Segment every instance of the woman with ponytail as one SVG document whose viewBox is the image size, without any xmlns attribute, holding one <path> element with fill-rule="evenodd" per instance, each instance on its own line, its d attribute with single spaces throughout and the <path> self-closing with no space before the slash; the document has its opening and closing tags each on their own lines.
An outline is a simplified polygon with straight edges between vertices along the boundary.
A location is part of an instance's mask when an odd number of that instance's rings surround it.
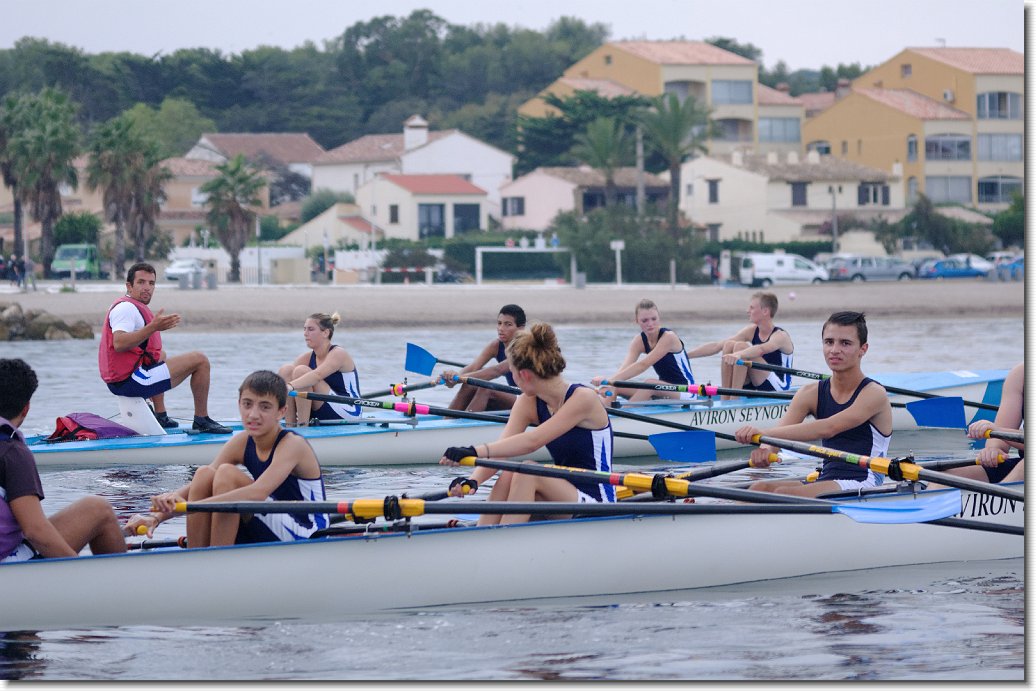
<svg viewBox="0 0 1036 692">
<path fill-rule="evenodd" d="M 566 364 L 559 347 L 555 333 L 549 324 L 536 323 L 527 331 L 519 332 L 508 345 L 507 354 L 513 378 L 522 391 L 514 405 L 501 437 L 495 442 L 466 447 L 449 447 L 439 464 L 454 466 L 464 457 L 509 458 L 525 455 L 546 446 L 555 464 L 599 471 L 611 471 L 613 436 L 607 411 L 595 391 L 588 387 L 568 382 L 561 376 Z M 615 500 L 614 486 L 592 483 L 573 483 L 566 480 L 502 471 L 488 496 L 491 501 L 611 502 Z M 470 476 L 455 479 L 450 487 L 450 495 L 462 495 L 470 489 L 474 491 L 497 472 L 492 469 L 477 467 Z M 529 521 L 530 514 L 482 515 L 478 524 L 519 523 Z"/>
<path fill-rule="evenodd" d="M 277 373 L 286 381 L 289 390 L 312 392 L 360 398 L 358 373 L 352 357 L 345 349 L 331 342 L 335 327 L 340 321 L 339 313 L 314 313 L 305 320 L 303 334 L 306 344 L 311 350 L 302 353 L 292 362 L 282 366 Z M 307 426 L 312 418 L 323 420 L 337 420 L 360 415 L 360 406 L 316 401 L 289 396 L 285 419 L 288 426 Z"/>
</svg>

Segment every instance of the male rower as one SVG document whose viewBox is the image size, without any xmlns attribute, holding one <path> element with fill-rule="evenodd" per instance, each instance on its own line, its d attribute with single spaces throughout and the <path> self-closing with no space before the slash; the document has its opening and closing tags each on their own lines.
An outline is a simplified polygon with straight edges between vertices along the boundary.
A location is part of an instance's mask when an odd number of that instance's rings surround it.
<svg viewBox="0 0 1036 692">
<path fill-rule="evenodd" d="M 176 490 L 152 497 L 153 512 L 146 515 L 133 515 L 125 529 L 135 532 L 142 525 L 150 537 L 158 524 L 173 516 L 176 503 L 252 501 L 322 501 L 326 499 L 321 469 L 312 449 L 304 438 L 281 426 L 287 403 L 287 384 L 278 374 L 264 370 L 251 373 L 239 388 L 239 409 L 244 430 L 233 437 L 225 444 L 211 464 L 197 469 L 191 482 Z M 240 514 L 193 512 L 187 516 L 187 541 L 191 548 L 235 544 L 302 540 L 328 525 L 327 515 L 302 513 Z M 242 464 L 248 472 L 239 469 Z"/>
<path fill-rule="evenodd" d="M 722 388 L 739 388 L 762 391 L 787 391 L 791 384 L 790 376 L 737 364 L 738 360 L 755 362 L 791 368 L 794 346 L 789 333 L 773 323 L 778 309 L 778 300 L 774 293 L 758 292 L 752 295 L 747 312 L 750 323 L 731 336 L 714 342 L 704 344 L 686 352 L 687 358 L 698 358 L 722 353 L 721 374 Z M 734 398 L 728 395 L 722 398 Z"/>
<path fill-rule="evenodd" d="M 489 342 L 473 360 L 459 371 L 446 370 L 441 373 L 441 377 L 448 388 L 455 387 L 454 375 L 466 375 L 477 379 L 490 380 L 504 376 L 511 387 L 517 386 L 511 372 L 506 350 L 516 334 L 526 326 L 526 316 L 524 311 L 519 305 L 507 304 L 500 309 L 497 319 L 497 338 Z M 516 401 L 516 395 L 467 384 L 463 384 L 449 405 L 450 409 L 468 411 L 510 410 Z M 494 359 L 498 362 L 489 364 Z"/>
<path fill-rule="evenodd" d="M 119 553 L 127 551 L 125 538 L 110 504 L 99 496 L 86 496 L 72 503 L 49 517 L 43 513 L 41 502 L 44 497 L 41 481 L 34 458 L 19 427 L 24 422 L 30 407 L 30 400 L 38 385 L 37 375 L 26 362 L 20 359 L 0 359 L 0 457 L 0 563 L 11 563 L 40 558 L 75 557 L 88 544 L 93 554 Z M 7 598 L 16 598 L 16 594 L 7 594 Z"/>
<path fill-rule="evenodd" d="M 985 439 L 984 448 L 979 452 L 976 465 L 952 469 L 949 473 L 985 482 L 996 483 L 1018 481 L 1024 480 L 1024 442 L 1014 442 L 986 436 L 987 431 L 1010 432 L 1022 432 L 1024 421 L 1024 361 L 1011 368 L 1003 383 L 1000 405 L 993 422 L 981 418 L 970 425 L 967 432 L 969 439 Z M 1019 457 L 1000 464 L 1001 456 L 1006 457 L 1012 447 L 1019 450 Z"/>
<path fill-rule="evenodd" d="M 886 391 L 881 384 L 865 376 L 861 369 L 861 362 L 868 349 L 865 315 L 859 312 L 845 311 L 832 314 L 822 327 L 823 355 L 832 374 L 829 379 L 807 384 L 797 391 L 777 426 L 764 431 L 752 426 L 744 426 L 735 432 L 736 440 L 749 445 L 757 434 L 799 441 L 821 440 L 823 446 L 860 455 L 883 456 L 887 454 L 892 432 L 892 410 Z M 796 480 L 762 481 L 752 485 L 750 489 L 809 497 L 830 493 L 876 487 L 885 479 L 871 470 L 839 460 L 826 460 L 816 483 L 804 483 Z M 779 450 L 764 444 L 750 453 L 752 467 L 769 466 L 769 456 Z M 807 416 L 813 416 L 814 420 L 806 421 Z"/>
</svg>

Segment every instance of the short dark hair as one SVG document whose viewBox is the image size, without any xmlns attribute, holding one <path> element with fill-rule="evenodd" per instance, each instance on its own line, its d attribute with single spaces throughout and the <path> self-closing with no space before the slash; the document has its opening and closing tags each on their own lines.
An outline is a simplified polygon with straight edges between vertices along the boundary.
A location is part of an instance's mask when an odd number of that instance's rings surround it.
<svg viewBox="0 0 1036 692">
<path fill-rule="evenodd" d="M 277 400 L 280 409 L 286 405 L 288 393 L 286 381 L 277 374 L 268 370 L 257 370 L 248 375 L 239 387 L 239 398 L 246 389 L 260 396 L 267 395 L 273 395 Z"/>
<path fill-rule="evenodd" d="M 138 262 L 130 266 L 127 272 L 126 284 L 130 284 L 134 283 L 135 273 L 142 270 L 157 276 L 157 273 L 155 269 L 151 264 L 144 262 Z"/>
<path fill-rule="evenodd" d="M 825 322 L 822 328 L 822 335 L 828 324 L 833 324 L 841 326 L 855 326 L 857 330 L 859 340 L 861 345 L 867 344 L 868 330 L 865 318 L 865 313 L 853 311 L 841 311 L 832 314 Z"/>
<path fill-rule="evenodd" d="M 23 359 L 0 359 L 0 381 L 3 385 L 0 389 L 0 416 L 9 420 L 19 415 L 31 398 L 38 386 L 38 380 L 34 371 Z"/>
<path fill-rule="evenodd" d="M 520 328 L 525 326 L 527 321 L 525 312 L 521 307 L 515 304 L 507 304 L 500 309 L 498 314 L 503 314 L 514 318 L 516 325 Z"/>
</svg>

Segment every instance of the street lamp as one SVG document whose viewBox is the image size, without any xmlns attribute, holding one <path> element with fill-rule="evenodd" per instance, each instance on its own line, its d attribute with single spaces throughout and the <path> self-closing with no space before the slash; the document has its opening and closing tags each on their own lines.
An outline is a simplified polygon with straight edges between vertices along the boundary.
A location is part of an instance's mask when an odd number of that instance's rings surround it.
<svg viewBox="0 0 1036 692">
<path fill-rule="evenodd" d="M 833 186 L 828 186 L 828 191 L 832 197 L 832 252 L 833 254 L 838 252 L 838 223 L 836 203 L 837 197 L 842 191 L 842 185 Z"/>
</svg>

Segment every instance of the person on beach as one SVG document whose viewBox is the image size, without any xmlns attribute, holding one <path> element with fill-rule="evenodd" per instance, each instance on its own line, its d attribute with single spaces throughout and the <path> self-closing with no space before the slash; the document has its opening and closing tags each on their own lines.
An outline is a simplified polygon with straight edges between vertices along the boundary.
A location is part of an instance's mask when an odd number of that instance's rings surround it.
<svg viewBox="0 0 1036 692">
<path fill-rule="evenodd" d="M 721 372 L 721 386 L 725 388 L 744 389 L 760 391 L 787 391 L 791 385 L 791 376 L 737 364 L 738 360 L 755 362 L 788 368 L 792 366 L 794 347 L 792 340 L 787 331 L 775 325 L 773 321 L 778 309 L 778 301 L 775 293 L 757 292 L 752 295 L 748 308 L 749 323 L 733 335 L 724 339 L 700 345 L 686 353 L 688 358 L 693 359 L 722 353 Z M 726 394 L 725 399 L 735 398 Z"/>
<path fill-rule="evenodd" d="M 38 379 L 32 368 L 22 359 L 0 359 L 0 450 L 0 563 L 11 563 L 40 558 L 75 557 L 88 544 L 93 555 L 126 552 L 125 536 L 110 504 L 98 496 L 83 497 L 48 517 L 44 514 L 41 503 L 44 493 L 35 460 L 19 427 L 24 421 L 30 408 L 30 400 L 38 385 Z M 8 594 L 8 598 L 16 598 L 16 594 Z"/>
<path fill-rule="evenodd" d="M 234 435 L 222 448 L 212 463 L 196 470 L 190 483 L 174 491 L 152 496 L 152 512 L 135 515 L 126 523 L 126 531 L 133 533 L 142 525 L 150 538 L 159 524 L 173 516 L 176 503 L 255 501 L 324 501 L 326 497 L 321 469 L 313 450 L 305 439 L 280 425 L 288 400 L 287 387 L 282 377 L 272 371 L 262 370 L 249 374 L 240 386 L 238 405 L 244 430 Z M 327 514 L 275 513 L 255 515 L 224 513 L 193 512 L 187 515 L 187 541 L 191 548 L 249 543 L 302 540 L 328 525 Z M 242 464 L 248 472 L 238 469 Z"/>
<path fill-rule="evenodd" d="M 506 348 L 512 375 L 522 393 L 517 398 L 500 438 L 495 442 L 465 447 L 450 447 L 444 453 L 439 464 L 454 466 L 462 459 L 469 456 L 507 458 L 528 454 L 546 446 L 555 464 L 597 471 L 611 471 L 613 436 L 609 416 L 601 400 L 592 388 L 567 382 L 561 377 L 566 365 L 551 325 L 537 322 L 527 331 L 519 332 Z M 615 489 L 611 485 L 577 482 L 505 471 L 501 472 L 489 495 L 491 501 L 615 502 Z M 497 473 L 493 469 L 478 467 L 467 477 L 456 478 L 450 485 L 450 495 L 462 495 L 471 488 L 473 492 Z M 530 514 L 481 515 L 479 525 L 518 523 L 530 521 Z"/>
<path fill-rule="evenodd" d="M 644 380 L 648 383 L 686 385 L 695 384 L 690 363 L 686 356 L 683 342 L 674 331 L 661 325 L 660 311 L 652 300 L 642 299 L 635 308 L 635 322 L 641 331 L 631 342 L 625 359 L 612 376 L 595 376 L 590 382 L 596 387 L 606 380 L 610 382 L 633 379 L 652 367 L 659 378 Z M 633 401 L 668 398 L 695 398 L 694 393 L 666 392 L 618 387 L 611 387 L 608 391 Z"/>
<path fill-rule="evenodd" d="M 526 324 L 526 314 L 520 306 L 513 304 L 507 304 L 500 309 L 497 319 L 497 338 L 489 342 L 473 361 L 458 371 L 444 370 L 440 376 L 446 386 L 452 389 L 456 383 L 453 378 L 458 375 L 464 375 L 479 379 L 490 380 L 504 376 L 511 387 L 516 386 L 505 350 L 516 335 Z M 468 411 L 506 410 L 512 408 L 516 399 L 516 395 L 466 384 L 462 384 L 460 388 L 449 405 L 450 409 Z M 486 365 L 495 358 L 497 363 Z"/>
<path fill-rule="evenodd" d="M 231 434 L 231 430 L 210 418 L 207 409 L 211 370 L 210 362 L 203 352 L 195 351 L 168 357 L 162 347 L 161 332 L 177 327 L 182 322 L 179 313 L 165 314 L 164 308 L 153 314 L 149 307 L 156 287 L 157 274 L 153 266 L 144 262 L 137 262 L 128 269 L 126 281 L 126 294 L 115 301 L 109 309 L 104 321 L 98 353 L 100 375 L 112 393 L 119 396 L 144 398 L 152 401 L 156 418 L 163 428 L 177 428 L 179 424 L 167 415 L 163 394 L 189 377 L 194 406 L 193 430 L 216 434 Z"/>
<path fill-rule="evenodd" d="M 304 322 L 303 336 L 309 350 L 302 353 L 293 362 L 282 365 L 278 372 L 291 390 L 360 398 L 359 376 L 353 358 L 344 348 L 331 342 L 335 329 L 341 319 L 339 313 L 312 313 Z M 291 396 L 288 401 L 286 419 L 288 426 L 308 426 L 311 420 L 340 420 L 361 415 L 361 408 L 357 405 L 317 401 Z"/>
<path fill-rule="evenodd" d="M 994 421 L 978 420 L 970 425 L 967 432 L 969 438 L 976 439 L 986 439 L 984 448 L 978 454 L 977 465 L 952 469 L 949 473 L 981 481 L 993 483 L 1007 482 L 1024 480 L 1024 444 L 995 438 L 985 438 L 986 431 L 1021 432 L 1024 424 L 1024 362 L 1018 364 L 1011 369 L 1004 381 L 999 408 Z M 1019 450 L 1019 457 L 1003 463 L 999 463 L 999 457 L 1008 455 L 1012 447 Z"/>
<path fill-rule="evenodd" d="M 749 424 L 735 431 L 737 442 L 752 445 L 752 438 L 758 434 L 791 440 L 810 441 L 820 439 L 823 446 L 860 455 L 883 456 L 887 454 L 892 432 L 892 409 L 886 391 L 881 384 L 865 376 L 861 368 L 861 362 L 868 349 L 865 315 L 859 312 L 846 311 L 833 313 L 822 327 L 822 343 L 824 358 L 832 373 L 831 378 L 805 385 L 796 392 L 778 425 L 765 431 Z M 839 460 L 826 460 L 816 482 L 805 484 L 796 480 L 754 482 L 750 489 L 810 497 L 827 493 L 875 487 L 883 483 L 883 476 L 865 468 Z M 769 456 L 779 450 L 769 445 L 762 445 L 751 452 L 751 466 L 768 467 Z M 813 416 L 814 420 L 806 421 L 807 416 Z"/>
</svg>

